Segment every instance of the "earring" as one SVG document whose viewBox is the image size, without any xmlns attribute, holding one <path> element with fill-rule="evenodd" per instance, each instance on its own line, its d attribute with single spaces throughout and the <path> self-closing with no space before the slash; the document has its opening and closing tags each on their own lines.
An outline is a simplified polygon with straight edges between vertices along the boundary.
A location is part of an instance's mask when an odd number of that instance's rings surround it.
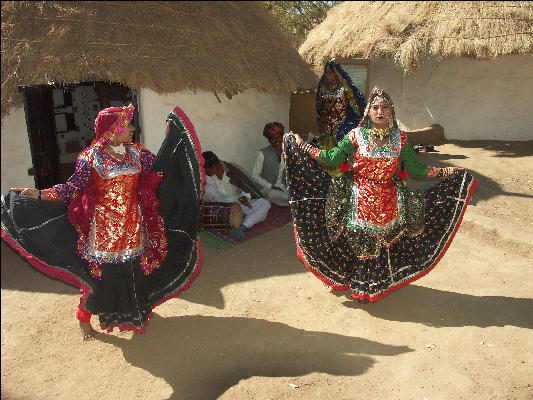
<svg viewBox="0 0 533 400">
<path fill-rule="evenodd" d="M 388 124 L 390 129 L 392 129 L 394 126 L 394 124 L 392 116 L 389 118 L 389 124 Z"/>
</svg>

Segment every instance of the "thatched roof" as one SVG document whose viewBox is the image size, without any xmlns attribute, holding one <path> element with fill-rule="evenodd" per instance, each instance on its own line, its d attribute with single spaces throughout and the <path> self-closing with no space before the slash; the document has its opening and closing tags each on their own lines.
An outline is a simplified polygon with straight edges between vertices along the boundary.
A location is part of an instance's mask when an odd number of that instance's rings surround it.
<svg viewBox="0 0 533 400">
<path fill-rule="evenodd" d="M 287 92 L 298 89 L 307 89 L 316 86 L 317 77 L 296 51 L 260 2 L 168 2 L 146 1 L 139 2 L 103 1 L 56 2 L 48 1 L 3 1 L 1 6 L 2 18 L 2 59 L 1 68 L 2 90 L 1 96 L 2 116 L 13 106 L 21 106 L 22 97 L 17 91 L 17 85 L 43 84 L 52 81 L 58 84 L 88 81 L 119 82 L 133 89 L 149 88 L 161 94 L 189 89 L 231 93 L 253 88 L 268 92 Z"/>
<path fill-rule="evenodd" d="M 310 32 L 305 42 L 300 46 L 299 51 L 306 61 L 317 71 L 321 70 L 324 61 L 334 58 L 359 57 L 374 59 L 389 57 L 406 72 L 414 71 L 424 59 L 432 56 L 439 60 L 455 56 L 464 56 L 482 60 L 493 59 L 501 55 L 533 52 L 533 2 L 508 1 L 504 2 L 450 1 L 413 2 L 365 1 L 352 2 L 348 1 L 340 4 L 329 11 L 325 19 Z"/>
</svg>

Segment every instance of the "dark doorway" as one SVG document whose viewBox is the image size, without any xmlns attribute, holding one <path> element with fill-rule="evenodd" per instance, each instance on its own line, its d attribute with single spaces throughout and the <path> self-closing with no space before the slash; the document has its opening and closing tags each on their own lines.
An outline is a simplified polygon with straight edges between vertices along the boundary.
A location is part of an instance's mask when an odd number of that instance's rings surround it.
<svg viewBox="0 0 533 400">
<path fill-rule="evenodd" d="M 133 122 L 135 127 L 134 140 L 138 141 L 140 137 L 140 131 L 138 114 L 137 93 L 118 83 L 109 83 L 96 81 L 62 86 L 52 85 L 24 86 L 19 87 L 23 98 L 33 166 L 27 173 L 34 175 L 36 188 L 43 189 L 65 181 L 74 173 L 76 159 L 80 151 L 92 142 L 94 138 L 94 121 L 99 110 L 106 107 L 127 105 L 131 103 L 136 107 Z"/>
</svg>

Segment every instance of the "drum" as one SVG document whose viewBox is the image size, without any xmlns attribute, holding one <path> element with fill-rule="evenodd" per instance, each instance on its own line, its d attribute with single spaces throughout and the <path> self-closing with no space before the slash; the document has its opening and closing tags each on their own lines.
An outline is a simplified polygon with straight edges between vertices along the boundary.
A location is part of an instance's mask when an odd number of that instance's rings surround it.
<svg viewBox="0 0 533 400">
<path fill-rule="evenodd" d="M 207 230 L 219 230 L 223 231 L 238 227 L 242 224 L 243 218 L 243 211 L 239 203 L 213 202 L 202 202 L 200 208 L 200 226 L 204 227 Z"/>
</svg>

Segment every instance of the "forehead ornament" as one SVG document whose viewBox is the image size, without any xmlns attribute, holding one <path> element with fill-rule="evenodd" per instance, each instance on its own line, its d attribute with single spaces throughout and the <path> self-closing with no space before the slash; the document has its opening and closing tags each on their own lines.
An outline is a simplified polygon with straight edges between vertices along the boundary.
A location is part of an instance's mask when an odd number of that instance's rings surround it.
<svg viewBox="0 0 533 400">
<path fill-rule="evenodd" d="M 389 100 L 384 96 L 380 93 L 378 93 L 373 99 L 371 105 L 374 105 L 378 103 L 383 101 L 387 103 L 388 105 L 392 107 L 392 106 Z"/>
</svg>

